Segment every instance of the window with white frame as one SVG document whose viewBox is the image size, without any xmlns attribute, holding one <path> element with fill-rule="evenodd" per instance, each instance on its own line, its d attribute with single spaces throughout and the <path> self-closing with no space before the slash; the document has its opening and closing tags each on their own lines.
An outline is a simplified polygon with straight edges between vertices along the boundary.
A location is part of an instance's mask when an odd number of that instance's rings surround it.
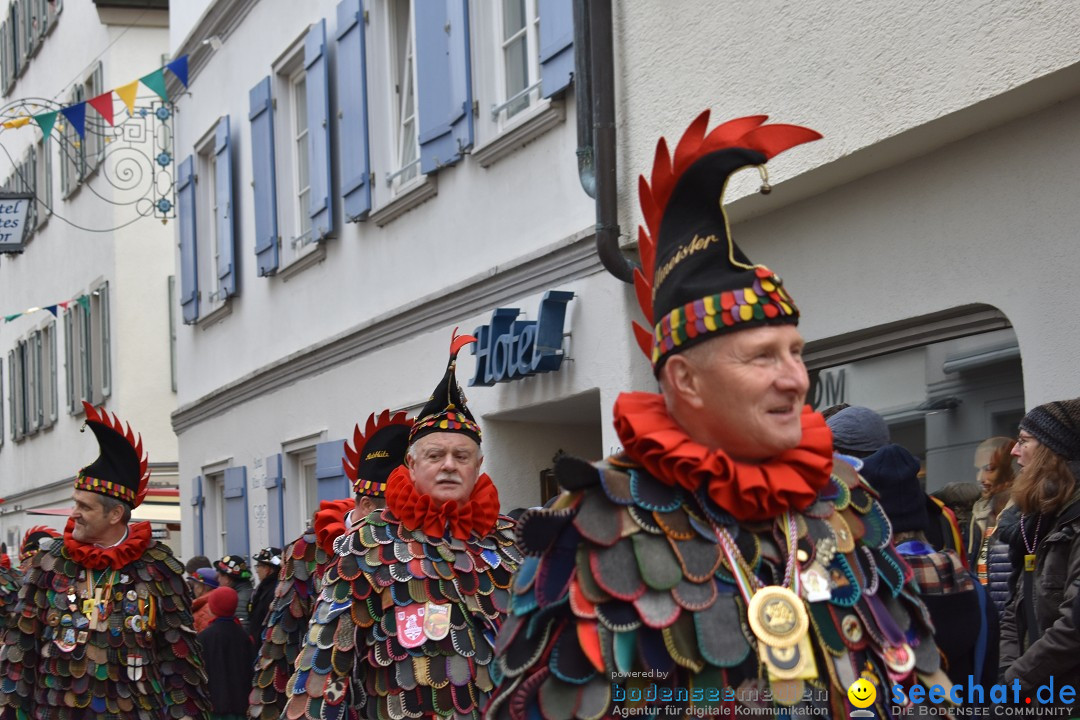
<svg viewBox="0 0 1080 720">
<path fill-rule="evenodd" d="M 220 306 L 224 301 L 218 279 L 219 245 L 217 236 L 222 208 L 218 208 L 217 177 L 217 163 L 218 157 L 215 151 L 215 124 L 196 147 L 196 207 L 207 209 L 196 214 L 198 248 L 196 257 L 199 265 L 198 275 L 203 295 L 209 301 L 202 313 L 204 314 Z"/>
<path fill-rule="evenodd" d="M 206 548 L 212 552 L 212 557 L 221 557 L 226 554 L 228 529 L 226 508 L 224 472 L 205 475 L 208 491 L 207 500 L 210 507 L 205 510 L 211 520 L 210 537 L 217 540 L 217 548 Z"/>
<path fill-rule="evenodd" d="M 86 108 L 83 158 L 84 162 L 83 178 L 87 177 L 97 170 L 104 158 L 105 142 L 105 135 L 108 125 L 102 117 L 88 104 Z M 85 79 L 83 87 L 83 98 L 89 100 L 104 92 L 103 66 L 100 60 Z"/>
<path fill-rule="evenodd" d="M 536 0 L 499 0 L 498 42 L 496 67 L 500 70 L 500 86 L 502 101 L 495 109 L 498 121 L 504 122 L 513 118 L 538 100 L 540 89 L 539 42 L 539 19 Z"/>
<path fill-rule="evenodd" d="M 391 125 L 392 137 L 391 146 L 395 149 L 394 166 L 390 176 L 391 193 L 395 194 L 418 178 L 420 164 L 418 130 L 416 111 L 416 78 L 412 0 L 389 0 L 389 43 L 392 61 L 389 65 L 392 76 L 390 84 L 393 94 L 390 105 L 393 113 Z"/>
<path fill-rule="evenodd" d="M 0 26 L 0 91 L 4 96 L 10 93 L 18 76 L 28 67 L 30 58 L 35 55 L 42 41 L 55 25 L 57 18 L 63 7 L 61 0 L 16 0 L 7 4 L 6 14 L 0 15 L 4 19 Z"/>
<path fill-rule="evenodd" d="M 70 304 L 64 314 L 65 344 L 65 374 L 69 413 L 77 415 L 83 412 L 81 401 L 85 400 L 96 405 L 101 404 L 111 393 L 111 379 L 109 287 L 107 281 L 97 286 L 87 295 Z"/>
<path fill-rule="evenodd" d="M 47 222 L 52 213 L 53 202 L 51 153 L 52 145 L 47 137 L 43 137 L 36 145 L 34 149 L 34 190 L 37 201 L 35 202 L 33 211 L 36 215 L 36 227 L 39 228 Z"/>
<path fill-rule="evenodd" d="M 57 416 L 56 378 L 57 374 L 56 349 L 56 321 L 51 319 L 46 323 L 35 329 L 18 341 L 8 356 L 10 413 L 12 437 L 17 440 L 54 424 Z"/>
<path fill-rule="evenodd" d="M 67 198 L 78 188 L 82 178 L 84 163 L 83 144 L 75 128 L 65 119 L 60 119 L 60 143 L 59 143 L 62 197 Z M 82 85 L 76 85 L 68 95 L 68 104 L 76 104 L 84 99 L 84 93 Z"/>
<path fill-rule="evenodd" d="M 307 74 L 304 63 L 304 43 L 306 32 L 292 44 L 275 64 L 275 146 L 279 233 L 281 238 L 280 251 L 280 267 L 285 268 L 318 248 L 318 238 L 313 237 L 311 215 L 311 147 L 307 95 Z"/>
<path fill-rule="evenodd" d="M 292 242 L 294 250 L 311 241 L 310 198 L 310 157 L 306 92 L 306 71 L 302 68 L 290 75 L 289 82 L 290 105 L 292 112 L 290 132 L 294 172 L 292 193 L 297 221 Z"/>
</svg>

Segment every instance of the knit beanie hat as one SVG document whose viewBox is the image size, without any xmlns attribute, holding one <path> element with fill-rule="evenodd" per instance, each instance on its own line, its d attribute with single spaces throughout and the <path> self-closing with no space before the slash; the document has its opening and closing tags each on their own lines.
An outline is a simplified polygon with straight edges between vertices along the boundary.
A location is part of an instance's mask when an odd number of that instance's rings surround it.
<svg viewBox="0 0 1080 720">
<path fill-rule="evenodd" d="M 1033 409 L 1021 420 L 1019 427 L 1033 436 L 1042 444 L 1067 461 L 1080 461 L 1080 398 L 1063 401 L 1057 401 L 1041 405 Z"/>
<path fill-rule="evenodd" d="M 833 434 L 833 446 L 839 452 L 865 454 L 875 452 L 890 442 L 889 430 L 882 416 L 869 408 L 861 406 L 851 406 L 840 411 L 828 418 L 827 423 Z"/>
<path fill-rule="evenodd" d="M 929 524 L 925 495 L 919 483 L 918 476 L 921 465 L 917 458 L 900 445 L 888 444 L 864 459 L 861 474 L 880 494 L 879 502 L 890 521 L 894 532 L 926 530 Z"/>
<path fill-rule="evenodd" d="M 210 568 L 199 568 L 190 576 L 190 580 L 203 585 L 209 588 L 216 589 L 219 585 L 216 572 Z"/>
<path fill-rule="evenodd" d="M 235 614 L 238 603 L 238 593 L 232 588 L 223 586 L 211 591 L 208 596 L 207 604 L 212 614 L 220 618 L 232 618 Z"/>
</svg>

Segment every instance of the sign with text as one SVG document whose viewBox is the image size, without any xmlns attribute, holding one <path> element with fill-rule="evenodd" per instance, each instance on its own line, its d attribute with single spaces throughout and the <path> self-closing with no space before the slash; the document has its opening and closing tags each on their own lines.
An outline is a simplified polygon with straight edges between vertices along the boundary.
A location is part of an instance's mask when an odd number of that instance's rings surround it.
<svg viewBox="0 0 1080 720">
<path fill-rule="evenodd" d="M 543 294 L 537 321 L 518 321 L 519 308 L 499 308 L 494 311 L 489 325 L 479 327 L 474 331 L 477 341 L 472 347 L 472 354 L 477 357 L 475 374 L 470 382 L 471 386 L 491 386 L 498 382 L 508 382 L 544 372 L 558 370 L 563 360 L 562 339 L 567 304 L 574 296 L 573 292 L 552 290 Z"/>
<path fill-rule="evenodd" d="M 0 192 L 0 253 L 23 253 L 26 225 L 31 205 L 35 200 L 35 196 L 30 193 L 8 193 Z"/>
</svg>

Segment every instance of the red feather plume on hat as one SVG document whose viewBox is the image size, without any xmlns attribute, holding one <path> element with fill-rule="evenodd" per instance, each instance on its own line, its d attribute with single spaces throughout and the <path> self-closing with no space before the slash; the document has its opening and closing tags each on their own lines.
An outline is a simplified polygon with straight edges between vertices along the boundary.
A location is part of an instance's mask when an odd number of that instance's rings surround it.
<svg viewBox="0 0 1080 720">
<path fill-rule="evenodd" d="M 411 428 L 414 420 L 407 418 L 406 411 L 400 411 L 392 416 L 389 409 L 384 409 L 377 418 L 373 412 L 367 420 L 365 429 L 362 433 L 358 423 L 355 428 L 351 447 L 347 440 L 344 448 L 345 456 L 342 460 L 344 470 L 354 487 L 359 480 L 358 471 L 362 456 L 364 447 L 369 439 L 377 432 L 391 426 L 396 425 Z"/>
<path fill-rule="evenodd" d="M 678 180 L 696 160 L 710 153 L 727 148 L 739 147 L 757 151 L 769 159 L 795 146 L 821 138 L 821 134 L 808 128 L 785 124 L 763 125 L 769 116 L 760 115 L 734 119 L 720 125 L 706 134 L 710 112 L 706 109 L 692 122 L 678 142 L 673 158 L 663 137 L 658 142 L 650 183 L 643 175 L 639 176 L 639 200 L 647 228 L 639 225 L 639 249 L 642 267 L 634 271 L 634 283 L 638 301 L 649 324 L 648 329 L 634 321 L 633 327 L 637 341 L 646 356 L 651 358 L 653 353 L 653 280 L 655 275 L 656 244 L 665 209 Z"/>
<path fill-rule="evenodd" d="M 151 474 L 148 465 L 148 457 L 144 452 L 141 438 L 141 434 L 137 436 L 133 434 L 129 424 L 124 423 L 113 413 L 110 418 L 110 413 L 103 408 L 98 409 L 88 402 L 83 401 L 87 423 L 97 423 L 109 428 L 124 438 L 131 446 L 139 459 L 140 478 L 137 492 L 132 507 L 138 507 L 143 501 L 147 493 L 149 479 Z"/>
</svg>

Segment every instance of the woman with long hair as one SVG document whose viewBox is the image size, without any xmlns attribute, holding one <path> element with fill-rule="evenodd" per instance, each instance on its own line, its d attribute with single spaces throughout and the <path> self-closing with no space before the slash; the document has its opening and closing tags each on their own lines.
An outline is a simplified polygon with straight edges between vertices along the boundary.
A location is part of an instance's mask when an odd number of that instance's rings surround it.
<svg viewBox="0 0 1080 720">
<path fill-rule="evenodd" d="M 977 578 L 987 588 L 1000 616 L 1009 597 L 1011 568 L 1008 544 L 996 533 L 999 516 L 1010 500 L 1011 490 L 1015 474 L 1011 453 L 1015 444 L 1015 439 L 1003 437 L 991 437 L 984 441 L 976 448 L 974 459 L 977 483 L 980 489 L 980 496 L 973 504 L 968 531 L 968 555 Z"/>
<path fill-rule="evenodd" d="M 1012 452 L 1022 470 L 1013 485 L 1012 496 L 1022 516 L 1011 546 L 1015 592 L 1002 617 L 1000 663 L 1005 682 L 1016 680 L 1028 691 L 1057 678 L 1059 683 L 1066 679 L 1080 677 L 1080 633 L 1072 610 L 1080 573 L 1080 399 L 1048 403 L 1031 410 L 1021 422 L 1019 436 Z"/>
</svg>

